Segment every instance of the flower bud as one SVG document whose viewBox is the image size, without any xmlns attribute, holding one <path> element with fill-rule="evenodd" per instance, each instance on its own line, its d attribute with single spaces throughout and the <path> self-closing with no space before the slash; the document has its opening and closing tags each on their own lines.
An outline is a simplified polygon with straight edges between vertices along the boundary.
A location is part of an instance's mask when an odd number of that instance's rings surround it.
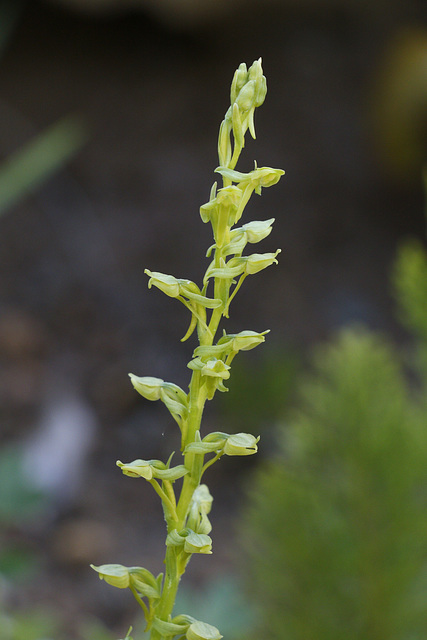
<svg viewBox="0 0 427 640">
<path fill-rule="evenodd" d="M 231 87 L 230 96 L 230 101 L 231 105 L 233 105 L 240 91 L 248 80 L 248 75 L 247 68 L 245 63 L 241 63 L 236 71 L 235 71 Z"/>
<path fill-rule="evenodd" d="M 187 523 L 188 527 L 200 534 L 209 534 L 212 529 L 212 526 L 208 518 L 208 515 L 211 510 L 213 498 L 209 491 L 208 487 L 204 484 L 198 486 L 194 492 L 190 505 Z"/>
<path fill-rule="evenodd" d="M 245 84 L 245 86 L 241 90 L 236 100 L 236 102 L 240 110 L 243 112 L 249 111 L 254 105 L 254 100 L 256 92 L 256 86 L 255 81 L 251 80 Z"/>
<path fill-rule="evenodd" d="M 265 76 L 262 76 L 258 84 L 257 85 L 257 89 L 255 98 L 254 102 L 254 106 L 257 107 L 261 106 L 264 103 L 267 92 L 267 84 Z"/>
<path fill-rule="evenodd" d="M 240 112 L 240 111 L 236 102 L 233 105 L 232 115 L 232 119 L 233 133 L 236 144 L 241 150 L 244 146 L 244 134 Z"/>
<path fill-rule="evenodd" d="M 212 495 L 210 493 L 209 489 L 206 484 L 200 484 L 196 489 L 193 494 L 191 502 L 190 510 L 194 507 L 201 511 L 208 514 L 211 510 L 213 499 Z"/>
<path fill-rule="evenodd" d="M 248 71 L 248 79 L 250 80 L 254 80 L 256 84 L 257 83 L 259 82 L 263 74 L 262 71 L 262 60 L 260 57 L 258 60 L 254 61 Z"/>
<path fill-rule="evenodd" d="M 218 143 L 218 156 L 220 164 L 226 166 L 228 165 L 231 159 L 232 153 L 230 138 L 231 125 L 225 118 L 221 124 L 219 132 Z"/>
</svg>

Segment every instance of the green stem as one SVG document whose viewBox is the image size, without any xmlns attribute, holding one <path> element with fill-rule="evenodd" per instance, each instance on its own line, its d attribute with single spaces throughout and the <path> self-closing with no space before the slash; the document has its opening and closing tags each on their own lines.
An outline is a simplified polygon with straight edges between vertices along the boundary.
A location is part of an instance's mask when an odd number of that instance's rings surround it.
<svg viewBox="0 0 427 640">
<path fill-rule="evenodd" d="M 171 517 L 173 521 L 177 522 L 178 519 L 175 505 L 164 491 L 156 480 L 153 479 L 149 481 L 161 499 L 163 503 L 170 513 L 170 517 L 167 518 L 168 521 Z"/>
<path fill-rule="evenodd" d="M 172 525 L 179 531 L 185 527 L 189 509 L 194 492 L 199 485 L 203 474 L 223 454 L 217 454 L 204 465 L 199 455 L 189 452 L 184 457 L 184 464 L 189 472 L 184 478 L 178 503 L 171 513 L 176 513 L 176 520 Z M 185 570 L 185 565 L 179 563 L 176 549 L 168 546 L 165 559 L 166 569 L 164 583 L 161 597 L 156 606 L 156 616 L 163 620 L 168 620 L 172 614 L 180 579 Z M 201 421 L 207 396 L 203 386 L 202 377 L 199 371 L 193 371 L 189 387 L 189 409 L 188 416 L 182 429 L 182 449 L 184 450 L 187 445 L 195 441 L 196 432 L 200 430 Z M 227 303 L 213 310 L 208 326 L 204 317 L 200 317 L 194 309 L 190 308 L 190 304 L 182 300 L 197 318 L 198 322 L 198 335 L 200 345 L 212 345 L 225 308 L 229 308 Z M 231 283 L 224 283 L 223 279 L 215 278 L 214 287 L 214 297 L 227 300 Z M 156 482 L 155 488 L 169 509 L 172 505 L 170 499 Z M 228 166 L 234 167 L 240 154 L 241 149 L 235 147 L 232 159 Z M 215 265 L 219 268 L 222 255 L 222 248 L 215 248 Z M 151 640 L 163 640 L 161 634 L 153 628 L 151 634 Z M 224 186 L 232 182 L 223 178 Z M 229 288 L 224 292 L 224 287 Z M 240 287 L 241 281 L 236 288 Z"/>
<path fill-rule="evenodd" d="M 207 462 L 206 462 L 202 468 L 201 476 L 203 476 L 203 475 L 207 469 L 217 461 L 223 454 L 223 452 L 219 452 L 221 453 L 218 453 L 212 458 Z"/>
<path fill-rule="evenodd" d="M 146 605 L 141 598 L 134 587 L 130 586 L 130 589 L 132 593 L 136 600 L 143 610 L 147 622 L 149 621 L 150 617 L 148 609 Z"/>
<path fill-rule="evenodd" d="M 163 587 L 162 594 L 160 599 L 156 606 L 155 614 L 158 618 L 166 621 L 171 617 L 181 576 L 178 569 L 178 561 L 175 547 L 167 547 L 165 562 L 166 568 L 165 577 Z M 163 640 L 163 637 L 157 629 L 151 628 L 150 640 Z"/>
</svg>

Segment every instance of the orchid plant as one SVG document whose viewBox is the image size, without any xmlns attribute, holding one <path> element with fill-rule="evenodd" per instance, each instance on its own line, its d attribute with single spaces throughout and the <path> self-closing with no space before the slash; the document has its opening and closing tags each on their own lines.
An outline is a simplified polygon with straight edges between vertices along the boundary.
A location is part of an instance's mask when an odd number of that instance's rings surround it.
<svg viewBox="0 0 427 640">
<path fill-rule="evenodd" d="M 200 208 L 201 220 L 212 225 L 214 242 L 207 252 L 210 263 L 206 270 L 201 287 L 189 280 L 146 269 L 149 289 L 154 286 L 170 297 L 178 300 L 190 311 L 191 320 L 183 342 L 196 331 L 198 344 L 188 365 L 191 375 L 188 393 L 175 384 L 156 377 L 129 375 L 135 390 L 148 400 L 163 402 L 180 429 L 182 459 L 180 464 L 172 464 L 173 453 L 167 461 L 139 459 L 125 463 L 117 460 L 117 465 L 126 476 L 146 479 L 161 498 L 167 529 L 166 541 L 165 572 L 155 576 L 145 568 L 109 564 L 92 567 L 104 581 L 115 587 L 129 589 L 144 612 L 147 630 L 152 640 L 170 640 L 177 638 L 192 640 L 219 640 L 222 636 L 217 628 L 184 614 L 175 615 L 173 610 L 180 580 L 193 554 L 212 554 L 211 525 L 208 517 L 213 499 L 206 484 L 202 483 L 206 471 L 223 456 L 245 456 L 255 454 L 259 438 L 247 433 L 230 434 L 218 431 L 202 436 L 201 423 L 205 403 L 213 398 L 216 391 L 225 392 L 232 362 L 238 352 L 250 350 L 264 342 L 267 331 L 260 332 L 248 330 L 235 334 L 225 333 L 216 340 L 221 319 L 229 317 L 230 305 L 247 276 L 255 274 L 276 263 L 279 249 L 273 253 L 242 255 L 246 245 L 259 243 L 271 233 L 274 218 L 246 223 L 236 227 L 253 192 L 260 195 L 262 188 L 276 184 L 283 174 L 282 170 L 256 166 L 247 174 L 234 169 L 244 146 L 247 129 L 255 139 L 254 112 L 264 101 L 266 94 L 266 82 L 260 58 L 248 69 L 243 62 L 235 72 L 231 87 L 231 103 L 220 126 L 218 145 L 219 166 L 214 170 L 222 179 L 221 189 L 215 182 L 211 190 L 209 201 Z"/>
</svg>

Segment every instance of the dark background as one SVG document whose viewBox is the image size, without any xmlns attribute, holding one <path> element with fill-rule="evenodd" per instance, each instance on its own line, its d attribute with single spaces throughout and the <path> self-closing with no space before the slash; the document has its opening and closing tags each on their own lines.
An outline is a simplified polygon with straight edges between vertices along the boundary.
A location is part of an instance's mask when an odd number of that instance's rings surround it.
<svg viewBox="0 0 427 640">
<path fill-rule="evenodd" d="M 398 243 L 409 234 L 424 238 L 422 167 L 425 158 L 427 123 L 427 36 L 425 3 L 405 0 L 385 2 L 243 1 L 232 3 L 173 3 L 137 3 L 125 10 L 78 10 L 78 3 L 41 2 L 1 3 L 2 16 L 13 16 L 0 61 L 0 154 L 4 159 L 62 116 L 75 113 L 86 130 L 86 142 L 70 162 L 41 187 L 6 211 L 0 219 L 0 442 L 7 452 L 12 443 L 19 445 L 30 484 L 50 497 L 37 517 L 7 523 L 2 534 L 6 545 L 16 538 L 38 558 L 36 578 L 9 583 L 6 601 L 12 608 L 52 602 L 71 619 L 82 612 L 92 612 L 120 631 L 134 608 L 127 595 L 100 584 L 87 563 L 139 564 L 160 572 L 164 540 L 160 508 L 149 487 L 122 477 L 115 467 L 115 459 L 166 458 L 172 448 L 179 448 L 176 431 L 162 408 L 141 399 L 131 388 L 126 373 L 158 376 L 186 387 L 190 372 L 185 368 L 196 343 L 179 343 L 187 328 L 188 314 L 178 303 L 146 288 L 144 267 L 199 281 L 207 265 L 204 255 L 212 236 L 199 217 L 198 207 L 207 201 L 217 163 L 216 148 L 218 127 L 228 106 L 230 83 L 236 66 L 262 56 L 269 92 L 256 117 L 257 141 L 248 141 L 238 169 L 250 171 L 254 162 L 287 170 L 280 184 L 252 198 L 244 220 L 276 218 L 273 233 L 258 250 L 282 249 L 279 265 L 247 281 L 233 306 L 228 331 L 271 329 L 266 353 L 303 358 L 309 347 L 346 323 L 362 322 L 402 340 L 389 291 L 389 271 Z M 230 535 L 239 493 L 253 462 L 225 463 L 211 476 L 217 504 L 213 515 L 215 556 L 195 563 L 191 579 L 201 581 L 234 567 Z M 241 356 L 247 378 L 259 376 L 265 363 L 252 353 Z M 221 428 L 225 418 L 209 409 L 206 428 Z"/>
</svg>

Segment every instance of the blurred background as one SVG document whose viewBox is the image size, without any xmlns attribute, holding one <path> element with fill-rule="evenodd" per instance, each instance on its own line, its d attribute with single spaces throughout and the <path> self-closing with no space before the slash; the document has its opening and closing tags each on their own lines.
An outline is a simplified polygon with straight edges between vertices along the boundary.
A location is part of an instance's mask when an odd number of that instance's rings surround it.
<svg viewBox="0 0 427 640">
<path fill-rule="evenodd" d="M 262 56 L 269 92 L 256 117 L 257 141 L 248 141 L 238 169 L 251 170 L 253 161 L 287 171 L 278 186 L 250 202 L 246 220 L 276 218 L 274 232 L 260 251 L 282 250 L 280 265 L 249 281 L 234 304 L 227 331 L 272 329 L 262 353 L 244 353 L 236 363 L 228 394 L 207 411 L 206 429 L 263 433 L 262 461 L 266 464 L 276 447 L 275 431 L 294 396 L 294 382 L 313 347 L 350 323 L 361 323 L 401 344 L 407 337 L 395 318 L 389 275 L 398 244 L 409 236 L 425 241 L 422 172 L 427 150 L 427 12 L 424 0 L 185 0 L 1 0 L 0 5 L 0 611 L 2 640 L 105 639 L 124 635 L 136 613 L 133 598 L 100 582 L 87 565 L 114 562 L 160 571 L 164 547 L 162 514 L 152 488 L 122 477 L 115 467 L 115 459 L 164 458 L 178 443 L 176 430 L 163 408 L 142 399 L 132 389 L 126 373 L 157 376 L 187 387 L 187 364 L 195 344 L 178 342 L 187 329 L 187 311 L 155 290 L 148 293 L 144 267 L 199 281 L 207 265 L 204 255 L 212 240 L 208 228 L 201 223 L 198 210 L 208 199 L 217 164 L 216 145 L 219 125 L 229 104 L 229 87 L 236 67 Z M 252 624 L 234 581 L 242 558 L 237 531 L 242 497 L 259 461 L 249 460 L 217 464 L 207 480 L 215 497 L 213 516 L 215 556 L 193 560 L 183 593 L 191 603 L 193 588 L 237 625 Z"/>
</svg>

